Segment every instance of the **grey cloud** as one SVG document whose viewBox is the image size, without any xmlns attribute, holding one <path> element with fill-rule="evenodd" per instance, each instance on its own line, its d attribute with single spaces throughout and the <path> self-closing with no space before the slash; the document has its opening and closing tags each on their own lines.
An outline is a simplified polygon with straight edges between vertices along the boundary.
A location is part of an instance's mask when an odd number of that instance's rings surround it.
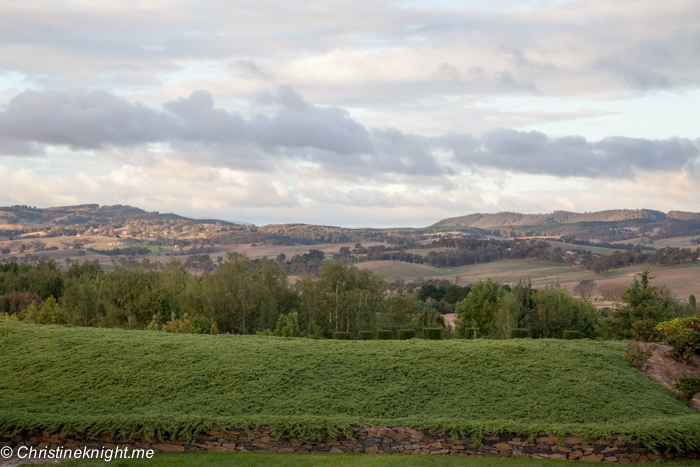
<svg viewBox="0 0 700 467">
<path fill-rule="evenodd" d="M 577 176 L 592 178 L 630 178 L 640 171 L 674 171 L 694 167 L 700 153 L 698 144 L 688 139 L 672 138 L 662 140 L 616 137 L 591 142 L 580 136 L 551 138 L 542 133 L 500 129 L 487 132 L 482 135 L 454 134 L 432 137 L 401 132 L 395 129 L 367 129 L 342 108 L 315 106 L 289 86 L 281 86 L 276 93 L 263 96 L 269 112 L 245 116 L 216 107 L 213 96 L 208 91 L 195 91 L 188 97 L 165 103 L 162 111 L 130 102 L 118 96 L 99 90 L 43 91 L 27 91 L 14 97 L 0 114 L 0 152 L 11 155 L 35 155 L 47 146 L 66 146 L 75 150 L 88 149 L 130 148 L 155 143 L 168 143 L 178 156 L 204 164 L 248 170 L 274 170 L 283 162 L 308 161 L 341 178 L 361 177 L 390 182 L 392 176 L 431 178 L 437 180 L 456 175 L 469 168 L 495 168 L 516 173 L 543 174 L 566 177 Z"/>
<path fill-rule="evenodd" d="M 457 161 L 465 166 L 498 168 L 518 173 L 543 174 L 567 177 L 574 176 L 593 178 L 632 178 L 637 171 L 675 171 L 690 167 L 697 162 L 700 150 L 694 142 L 685 138 L 672 138 L 661 140 L 619 137 L 611 137 L 592 143 L 579 136 L 570 136 L 554 139 L 539 132 L 524 132 L 506 129 L 490 131 L 478 138 L 468 136 L 452 135 L 441 138 L 437 146 L 452 151 Z"/>
<path fill-rule="evenodd" d="M 253 60 L 247 59 L 245 60 L 238 60 L 230 65 L 238 77 L 249 79 L 266 80 L 270 80 L 272 77 L 271 73 L 268 71 L 264 65 L 259 64 Z"/>
</svg>

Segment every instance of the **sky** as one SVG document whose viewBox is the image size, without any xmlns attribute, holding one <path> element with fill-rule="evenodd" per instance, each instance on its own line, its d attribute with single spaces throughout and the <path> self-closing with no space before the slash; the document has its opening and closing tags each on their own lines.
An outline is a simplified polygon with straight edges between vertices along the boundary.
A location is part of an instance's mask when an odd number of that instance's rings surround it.
<svg viewBox="0 0 700 467">
<path fill-rule="evenodd" d="M 447 217 L 504 211 L 540 213 L 562 210 L 585 212 L 619 208 L 700 211 L 700 3 L 696 0 L 443 0 L 433 1 L 337 0 L 292 2 L 279 0 L 109 0 L 0 0 L 0 205 L 61 206 L 88 203 L 133 205 L 148 210 L 263 224 L 299 222 L 354 227 L 425 226 Z"/>
</svg>

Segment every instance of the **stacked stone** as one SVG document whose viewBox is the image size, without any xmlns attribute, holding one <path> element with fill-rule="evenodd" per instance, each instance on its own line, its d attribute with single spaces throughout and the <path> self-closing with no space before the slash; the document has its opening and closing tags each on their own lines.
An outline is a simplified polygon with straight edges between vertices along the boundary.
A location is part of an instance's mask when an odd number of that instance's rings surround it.
<svg viewBox="0 0 700 467">
<path fill-rule="evenodd" d="M 625 441 L 620 434 L 610 439 L 588 439 L 585 443 L 577 436 L 568 436 L 559 441 L 542 432 L 532 440 L 527 436 L 506 433 L 496 436 L 487 436 L 475 443 L 469 436 L 453 438 L 442 429 L 433 432 L 406 427 L 372 426 L 353 427 L 352 437 L 340 436 L 324 436 L 322 440 L 311 443 L 304 443 L 296 438 L 275 436 L 270 425 L 247 430 L 243 427 L 215 427 L 206 434 L 201 434 L 194 440 L 181 436 L 175 440 L 153 440 L 143 436 L 129 439 L 106 436 L 92 437 L 87 433 L 80 433 L 75 437 L 66 438 L 41 430 L 25 431 L 13 436 L 7 433 L 0 437 L 0 446 L 10 446 L 14 448 L 20 445 L 32 446 L 36 449 L 63 447 L 67 449 L 77 449 L 82 447 L 111 449 L 128 447 L 131 451 L 135 448 L 167 452 L 223 451 L 297 453 L 340 453 L 401 454 L 549 458 L 594 462 L 641 462 L 698 459 L 698 452 L 681 454 L 672 452 L 662 454 L 651 452 L 636 440 Z"/>
</svg>

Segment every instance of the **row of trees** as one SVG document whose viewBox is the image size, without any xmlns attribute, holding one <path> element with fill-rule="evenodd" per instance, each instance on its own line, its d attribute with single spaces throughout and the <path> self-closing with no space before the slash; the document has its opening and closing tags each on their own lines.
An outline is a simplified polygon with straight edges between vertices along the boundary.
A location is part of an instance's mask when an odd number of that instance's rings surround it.
<svg viewBox="0 0 700 467">
<path fill-rule="evenodd" d="M 464 287 L 439 281 L 426 282 L 413 293 L 389 293 L 386 281 L 367 270 L 361 270 L 340 261 L 324 261 L 317 278 L 306 275 L 292 287 L 288 283 L 285 266 L 279 262 L 265 259 L 253 260 L 239 254 L 229 254 L 216 269 L 197 275 L 189 274 L 182 263 L 175 259 L 159 269 L 117 266 L 114 271 L 106 272 L 95 262 L 73 263 L 64 274 L 52 263 L 43 262 L 36 266 L 12 264 L 0 265 L 0 314 L 25 316 L 29 321 L 67 323 L 78 326 L 99 326 L 135 329 L 156 328 L 181 332 L 216 332 L 242 334 L 269 332 L 277 328 L 281 317 L 286 322 L 293 316 L 301 336 L 328 337 L 338 331 L 354 333 L 384 329 L 417 329 L 444 325 L 443 312 L 455 310 L 456 314 L 455 337 L 509 338 L 512 329 L 527 328 L 534 338 L 561 338 L 564 331 L 578 331 L 583 337 L 650 340 L 659 321 L 696 314 L 694 299 L 689 305 L 679 302 L 664 288 L 651 285 L 646 271 L 621 293 L 623 306 L 598 312 L 585 295 L 577 298 L 555 284 L 537 290 L 526 280 L 512 288 L 488 281 Z"/>
</svg>

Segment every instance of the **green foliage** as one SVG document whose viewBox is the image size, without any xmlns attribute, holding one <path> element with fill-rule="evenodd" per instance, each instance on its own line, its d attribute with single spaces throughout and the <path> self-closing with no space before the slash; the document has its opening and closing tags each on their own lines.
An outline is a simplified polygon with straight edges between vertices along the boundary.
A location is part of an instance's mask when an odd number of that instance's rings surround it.
<svg viewBox="0 0 700 467">
<path fill-rule="evenodd" d="M 689 297 L 688 302 L 688 306 L 691 312 L 691 313 L 695 313 L 697 309 L 696 298 L 695 296 L 691 294 Z"/>
<path fill-rule="evenodd" d="M 443 329 L 441 328 L 423 328 L 423 339 L 434 340 L 441 340 L 442 338 L 442 333 Z"/>
<path fill-rule="evenodd" d="M 672 355 L 678 360 L 687 361 L 695 355 L 700 354 L 700 317 L 690 317 L 688 318 L 676 318 L 672 320 L 659 323 L 657 329 L 662 332 L 666 343 L 670 345 L 673 349 Z"/>
<path fill-rule="evenodd" d="M 300 330 L 298 320 L 298 312 L 293 312 L 285 315 L 279 315 L 276 326 L 275 333 L 278 337 L 300 337 Z"/>
<path fill-rule="evenodd" d="M 377 330 L 375 334 L 375 339 L 378 340 L 392 340 L 393 338 L 392 331 L 388 330 Z"/>
<path fill-rule="evenodd" d="M 301 326 L 309 332 L 315 324 L 323 330 L 324 334 L 329 335 L 335 331 L 358 332 L 360 327 L 364 329 L 375 329 L 377 316 L 383 311 L 387 284 L 381 277 L 367 270 L 359 270 L 351 264 L 345 264 L 339 261 L 326 261 L 320 270 L 320 277 L 316 282 L 309 277 L 303 278 L 299 288 L 304 301 L 299 311 Z"/>
<path fill-rule="evenodd" d="M 350 340 L 351 338 L 351 333 L 349 332 L 345 332 L 335 331 L 337 332 L 333 332 L 333 339 L 338 340 Z"/>
<path fill-rule="evenodd" d="M 401 329 L 399 330 L 398 331 L 398 340 L 407 340 L 415 338 L 415 330 L 409 329 Z"/>
<path fill-rule="evenodd" d="M 243 255 L 229 253 L 223 264 L 214 272 L 203 277 L 198 293 L 201 297 L 199 314 L 212 317 L 221 333 L 250 334 L 257 330 L 275 328 L 279 315 L 299 310 L 300 304 L 298 295 L 288 288 L 286 273 L 276 262 L 267 259 L 252 261 Z"/>
<path fill-rule="evenodd" d="M 627 349 L 625 357 L 634 367 L 640 370 L 646 369 L 649 360 L 653 355 L 653 351 L 659 346 L 653 345 L 648 345 L 632 342 L 627 344 Z"/>
<path fill-rule="evenodd" d="M 521 328 L 511 329 L 510 339 L 518 339 L 529 338 L 531 337 L 530 330 L 528 329 Z"/>
<path fill-rule="evenodd" d="M 607 323 L 610 330 L 610 337 L 620 339 L 630 339 L 635 337 L 635 330 L 639 336 L 639 329 L 650 329 L 643 323 L 635 329 L 635 324 L 641 321 L 657 324 L 664 321 L 681 316 L 685 311 L 671 295 L 663 288 L 650 285 L 649 271 L 645 270 L 639 277 L 635 277 L 632 284 L 627 288 L 623 295 L 623 306 L 615 310 Z"/>
<path fill-rule="evenodd" d="M 163 331 L 171 333 L 198 334 L 218 334 L 218 330 L 216 324 L 207 318 L 199 316 L 190 316 L 185 312 L 182 317 L 177 318 L 174 312 L 171 315 L 171 320 L 161 327 Z"/>
<path fill-rule="evenodd" d="M 579 433 L 584 436 L 624 433 L 640 438 L 647 446 L 662 445 L 698 448 L 700 437 L 700 415 L 682 405 L 668 388 L 636 370 L 624 360 L 625 346 L 588 340 L 569 341 L 544 339 L 514 341 L 474 340 L 341 341 L 260 337 L 254 336 L 171 334 L 162 332 L 32 325 L 0 320 L 0 431 L 45 427 L 68 432 L 76 430 L 127 435 L 142 430 L 150 434 L 176 437 L 215 425 L 246 425 L 273 424 L 278 432 L 289 430 L 311 437 L 353 425 L 415 426 L 430 429 L 441 427 L 451 432 Z"/>
<path fill-rule="evenodd" d="M 50 297 L 40 304 L 33 302 L 29 305 L 29 307 L 20 313 L 18 317 L 20 321 L 25 321 L 30 323 L 46 325 L 53 324 L 68 324 L 69 320 L 66 313 L 57 303 L 53 297 Z"/>
<path fill-rule="evenodd" d="M 29 306 L 33 302 L 37 303 L 37 304 L 42 302 L 42 297 L 33 292 L 14 290 L 4 294 L 0 298 L 0 316 L 5 315 L 14 315 L 18 314 Z"/>
<path fill-rule="evenodd" d="M 485 282 L 480 282 L 474 285 L 471 291 L 466 299 L 458 303 L 455 310 L 456 318 L 455 322 L 457 335 L 460 337 L 466 337 L 467 333 L 467 328 L 477 328 L 480 335 L 488 335 L 492 332 L 494 315 L 500 306 L 503 298 L 506 292 L 502 286 L 493 282 L 489 279 Z"/>
<path fill-rule="evenodd" d="M 673 387 L 680 391 L 681 398 L 686 405 L 691 405 L 693 396 L 698 393 L 700 393 L 700 376 L 694 375 L 681 375 L 675 380 Z"/>
<path fill-rule="evenodd" d="M 64 277 L 54 262 L 47 262 L 41 261 L 37 266 L 33 266 L 26 264 L 20 265 L 16 263 L 12 263 L 0 264 L 0 296 L 12 291 L 31 292 L 38 295 L 44 300 L 52 296 L 57 299 L 60 299 L 64 288 Z"/>
<path fill-rule="evenodd" d="M 373 336 L 372 332 L 370 331 L 361 331 L 363 332 L 358 332 L 358 339 L 363 340 L 372 340 Z"/>
<path fill-rule="evenodd" d="M 582 334 L 578 331 L 563 331 L 562 338 L 562 339 L 567 340 L 580 339 Z"/>
<path fill-rule="evenodd" d="M 423 304 L 410 294 L 400 293 L 401 294 L 391 295 L 386 299 L 384 311 L 378 315 L 378 324 L 382 327 L 398 326 L 411 327 L 417 327 L 421 314 L 424 309 Z"/>
<path fill-rule="evenodd" d="M 657 322 L 652 319 L 642 319 L 632 323 L 632 336 L 635 340 L 645 342 L 655 342 L 661 340 L 662 336 L 657 327 Z"/>
<path fill-rule="evenodd" d="M 596 326 L 597 312 L 590 302 L 585 298 L 575 298 L 568 294 L 565 290 L 555 285 L 551 285 L 541 289 L 537 289 L 532 296 L 533 308 L 526 311 L 519 321 L 520 326 L 530 328 L 533 338 L 562 338 L 564 331 L 579 331 L 582 337 L 593 337 L 596 332 Z"/>
</svg>

